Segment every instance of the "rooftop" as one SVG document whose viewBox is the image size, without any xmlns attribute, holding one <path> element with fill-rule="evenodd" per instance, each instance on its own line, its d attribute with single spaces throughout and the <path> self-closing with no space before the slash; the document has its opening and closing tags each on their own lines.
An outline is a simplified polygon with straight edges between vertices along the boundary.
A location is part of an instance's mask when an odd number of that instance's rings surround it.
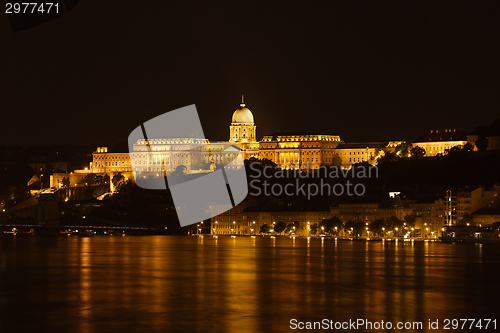
<svg viewBox="0 0 500 333">
<path fill-rule="evenodd" d="M 335 148 L 338 149 L 350 149 L 361 148 L 359 149 L 366 148 L 385 148 L 388 144 L 388 142 L 366 142 L 362 143 L 346 143 L 340 144 Z"/>
<path fill-rule="evenodd" d="M 443 130 L 431 130 L 420 137 L 413 142 L 431 142 L 452 141 L 467 141 L 466 131 L 458 131 L 455 129 L 447 129 Z"/>
</svg>

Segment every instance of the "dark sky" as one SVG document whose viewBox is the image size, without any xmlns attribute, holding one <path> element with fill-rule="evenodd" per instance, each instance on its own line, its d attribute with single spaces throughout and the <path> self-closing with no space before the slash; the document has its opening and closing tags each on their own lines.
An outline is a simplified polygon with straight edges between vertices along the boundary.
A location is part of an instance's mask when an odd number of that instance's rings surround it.
<svg viewBox="0 0 500 333">
<path fill-rule="evenodd" d="M 82 1 L 65 15 L 41 26 L 12 34 L 6 14 L 0 14 L 0 144 L 15 145 L 55 144 L 59 143 L 109 145 L 126 139 L 131 130 L 143 122 L 162 113 L 195 103 L 208 139 L 227 139 L 232 112 L 237 108 L 242 92 L 256 119 L 258 137 L 277 131 L 311 131 L 339 135 L 347 142 L 373 141 L 399 139 L 413 140 L 431 128 L 452 128 L 469 131 L 479 125 L 487 125 L 500 115 L 500 2 L 414 2 L 348 1 L 314 4 L 308 1 L 264 2 L 250 1 L 228 4 L 204 1 Z"/>
</svg>

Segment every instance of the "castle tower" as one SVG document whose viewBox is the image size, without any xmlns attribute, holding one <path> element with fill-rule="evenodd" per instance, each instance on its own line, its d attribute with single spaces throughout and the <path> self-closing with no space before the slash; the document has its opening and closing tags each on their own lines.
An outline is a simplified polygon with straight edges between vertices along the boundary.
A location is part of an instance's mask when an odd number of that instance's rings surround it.
<svg viewBox="0 0 500 333">
<path fill-rule="evenodd" d="M 248 159 L 252 157 L 259 158 L 259 143 L 256 138 L 256 128 L 252 112 L 245 106 L 243 94 L 242 96 L 242 100 L 239 108 L 233 113 L 232 120 L 230 127 L 230 136 L 229 141 L 238 145 L 242 150 L 243 159 Z"/>
<path fill-rule="evenodd" d="M 244 98 L 242 94 L 242 101 L 239 108 L 233 113 L 232 120 L 230 128 L 230 137 L 229 141 L 232 142 L 237 143 L 256 142 L 256 127 L 254 122 L 254 118 L 252 112 L 246 107 L 244 103 Z"/>
</svg>

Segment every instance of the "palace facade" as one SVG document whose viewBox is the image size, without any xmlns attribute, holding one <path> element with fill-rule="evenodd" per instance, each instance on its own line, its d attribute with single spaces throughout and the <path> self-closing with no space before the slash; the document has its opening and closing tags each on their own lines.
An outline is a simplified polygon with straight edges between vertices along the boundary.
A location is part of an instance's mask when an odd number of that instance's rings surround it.
<svg viewBox="0 0 500 333">
<path fill-rule="evenodd" d="M 345 144 L 338 135 L 305 133 L 290 134 L 286 133 L 280 133 L 264 136 L 261 142 L 257 140 L 257 129 L 253 114 L 243 101 L 233 113 L 229 129 L 229 140 L 225 142 L 211 142 L 206 139 L 181 138 L 171 139 L 158 138 L 140 139 L 135 142 L 131 153 L 121 152 L 109 152 L 107 147 L 98 147 L 93 154 L 93 159 L 88 170 L 78 170 L 78 173 L 132 173 L 135 178 L 139 177 L 144 178 L 156 177 L 164 173 L 171 173 L 181 166 L 189 173 L 211 172 L 219 165 L 226 165 L 235 159 L 241 151 L 242 159 L 257 158 L 271 160 L 283 169 L 317 169 L 321 166 L 330 166 L 335 165 L 348 168 L 353 164 L 361 162 L 376 164 L 378 158 L 388 151 L 394 150 L 395 146 L 402 142 L 382 142 L 354 144 Z"/>
</svg>

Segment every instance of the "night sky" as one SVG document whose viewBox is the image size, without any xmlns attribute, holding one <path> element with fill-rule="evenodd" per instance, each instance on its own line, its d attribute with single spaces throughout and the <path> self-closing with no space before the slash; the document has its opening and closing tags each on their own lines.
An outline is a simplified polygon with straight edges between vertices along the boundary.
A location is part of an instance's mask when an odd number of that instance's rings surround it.
<svg viewBox="0 0 500 333">
<path fill-rule="evenodd" d="M 196 104 L 206 137 L 212 140 L 228 139 L 232 112 L 238 107 L 242 93 L 256 120 L 258 138 L 273 132 L 315 132 L 338 135 L 346 142 L 394 140 L 414 140 L 429 129 L 450 128 L 469 131 L 480 125 L 488 125 L 500 116 L 500 2 L 421 2 L 343 1 L 321 5 L 306 1 L 267 2 L 245 1 L 238 5 L 204 1 L 122 1 L 82 1 L 68 13 L 43 25 L 16 33 L 12 32 L 6 15 L 0 13 L 0 144 L 17 145 L 87 144 L 108 145 L 127 139 L 129 133 L 144 121 L 168 111 L 191 104 Z"/>
</svg>

